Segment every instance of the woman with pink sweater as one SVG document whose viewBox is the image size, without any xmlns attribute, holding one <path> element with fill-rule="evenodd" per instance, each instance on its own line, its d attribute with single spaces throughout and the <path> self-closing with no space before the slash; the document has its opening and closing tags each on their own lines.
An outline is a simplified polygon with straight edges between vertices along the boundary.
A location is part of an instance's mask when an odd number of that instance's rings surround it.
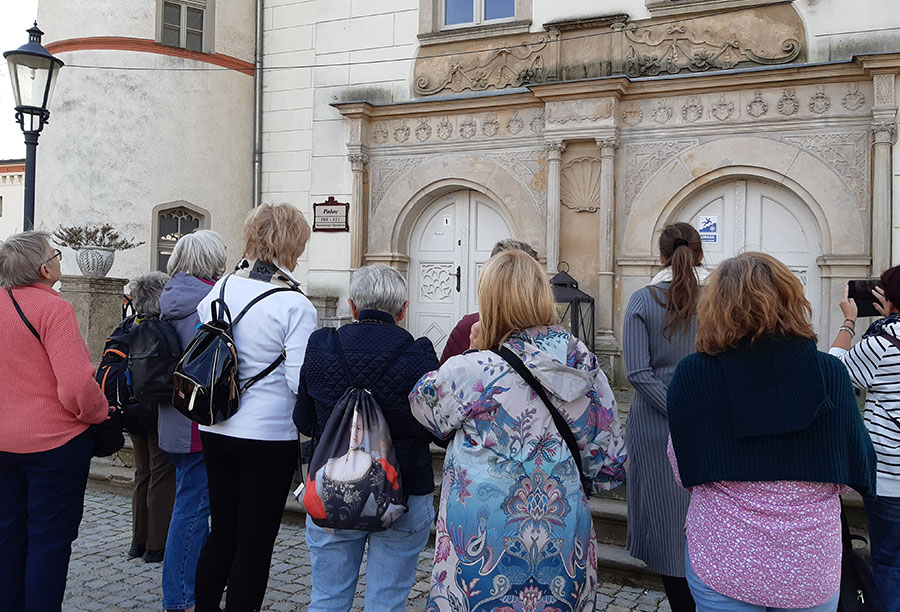
<svg viewBox="0 0 900 612">
<path fill-rule="evenodd" d="M 108 402 L 94 379 L 94 368 L 78 327 L 73 307 L 51 288 L 60 278 L 61 251 L 52 249 L 45 232 L 26 232 L 10 236 L 0 247 L 0 450 L 0 611 L 61 610 L 72 543 L 76 538 L 83 511 L 84 494 L 94 442 L 87 427 L 108 417 Z"/>
</svg>

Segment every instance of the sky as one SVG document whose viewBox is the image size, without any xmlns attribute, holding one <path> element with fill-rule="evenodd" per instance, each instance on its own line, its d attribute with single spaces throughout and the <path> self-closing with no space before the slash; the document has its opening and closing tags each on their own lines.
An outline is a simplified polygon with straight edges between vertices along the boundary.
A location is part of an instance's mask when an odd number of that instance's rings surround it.
<svg viewBox="0 0 900 612">
<path fill-rule="evenodd" d="M 22 133 L 14 117 L 14 99 L 5 59 L 0 58 L 0 159 L 13 159 L 24 158 L 25 150 Z M 3 0 L 0 4 L 0 52 L 15 49 L 27 42 L 26 30 L 31 26 L 37 15 L 38 0 Z"/>
</svg>

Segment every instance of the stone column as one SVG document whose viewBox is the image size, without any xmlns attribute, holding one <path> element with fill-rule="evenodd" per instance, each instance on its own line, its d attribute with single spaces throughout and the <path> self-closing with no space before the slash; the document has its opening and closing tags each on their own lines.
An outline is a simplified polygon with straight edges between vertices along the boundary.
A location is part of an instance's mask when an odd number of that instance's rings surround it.
<svg viewBox="0 0 900 612">
<path fill-rule="evenodd" d="M 551 141 L 546 144 L 548 162 L 547 193 L 547 220 L 546 237 L 547 271 L 552 274 L 556 274 L 559 261 L 560 222 L 560 189 L 561 155 L 565 148 L 565 143 L 561 141 Z"/>
<path fill-rule="evenodd" d="M 891 186 L 892 182 L 892 139 L 897 125 L 892 121 L 876 121 L 871 124 L 874 137 L 872 193 L 872 275 L 878 275 L 890 266 L 892 252 L 891 248 L 892 218 Z"/>
<path fill-rule="evenodd" d="M 599 243 L 598 274 L 599 272 L 598 297 L 596 305 L 596 348 L 598 352 L 613 354 L 618 352 L 619 348 L 614 333 L 614 324 L 613 320 L 615 288 L 615 258 L 614 251 L 615 221 L 615 152 L 619 145 L 618 136 L 612 136 L 596 138 L 596 142 L 600 150 L 601 167 L 600 186 L 600 225 L 598 235 Z"/>
<path fill-rule="evenodd" d="M 64 275 L 60 281 L 60 295 L 73 305 L 81 334 L 87 345 L 93 362 L 97 364 L 102 356 L 106 339 L 122 319 L 123 289 L 128 280 L 119 278 L 92 278 Z"/>
<path fill-rule="evenodd" d="M 351 163 L 352 171 L 352 186 L 350 208 L 351 248 L 350 267 L 355 270 L 363 265 L 366 248 L 366 228 L 367 208 L 364 197 L 364 175 L 365 167 L 368 162 L 368 155 L 359 151 L 358 153 L 349 153 L 348 158 Z"/>
</svg>

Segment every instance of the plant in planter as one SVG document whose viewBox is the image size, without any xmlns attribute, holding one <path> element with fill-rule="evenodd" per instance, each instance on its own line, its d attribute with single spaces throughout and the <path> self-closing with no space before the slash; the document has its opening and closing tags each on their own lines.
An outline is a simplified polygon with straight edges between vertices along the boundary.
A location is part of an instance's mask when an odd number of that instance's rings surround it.
<svg viewBox="0 0 900 612">
<path fill-rule="evenodd" d="M 66 227 L 61 225 L 52 234 L 53 241 L 58 245 L 72 248 L 76 253 L 76 262 L 84 277 L 99 278 L 105 277 L 113 265 L 115 252 L 121 250 L 127 250 L 142 245 L 144 241 L 136 242 L 132 239 L 122 238 L 112 225 L 108 224 L 97 226 L 86 225 Z"/>
</svg>

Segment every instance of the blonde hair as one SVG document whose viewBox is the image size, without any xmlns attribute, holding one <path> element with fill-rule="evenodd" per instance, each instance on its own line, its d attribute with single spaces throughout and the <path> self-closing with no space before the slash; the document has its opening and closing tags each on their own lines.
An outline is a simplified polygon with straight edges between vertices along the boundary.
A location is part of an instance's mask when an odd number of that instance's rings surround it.
<svg viewBox="0 0 900 612">
<path fill-rule="evenodd" d="M 244 245 L 243 258 L 254 259 L 279 264 L 293 270 L 298 259 L 305 249 L 310 233 L 310 228 L 302 213 L 295 207 L 289 204 L 264 204 L 251 210 L 246 217 L 243 232 Z"/>
<path fill-rule="evenodd" d="M 541 265 L 526 252 L 518 250 L 507 250 L 499 253 L 488 260 L 482 269 L 478 284 L 481 341 L 483 346 L 494 347 L 503 343 L 513 332 L 535 326 L 553 324 L 557 321 L 551 287 Z"/>
<path fill-rule="evenodd" d="M 783 263 L 771 256 L 757 252 L 748 252 L 723 261 L 710 276 L 698 302 L 698 332 L 696 338 L 696 350 L 701 353 L 716 354 L 737 346 L 744 337 L 751 337 L 753 341 L 765 334 L 789 335 L 810 339 L 816 338 L 811 322 L 812 308 L 804 293 L 802 283 Z"/>
</svg>

